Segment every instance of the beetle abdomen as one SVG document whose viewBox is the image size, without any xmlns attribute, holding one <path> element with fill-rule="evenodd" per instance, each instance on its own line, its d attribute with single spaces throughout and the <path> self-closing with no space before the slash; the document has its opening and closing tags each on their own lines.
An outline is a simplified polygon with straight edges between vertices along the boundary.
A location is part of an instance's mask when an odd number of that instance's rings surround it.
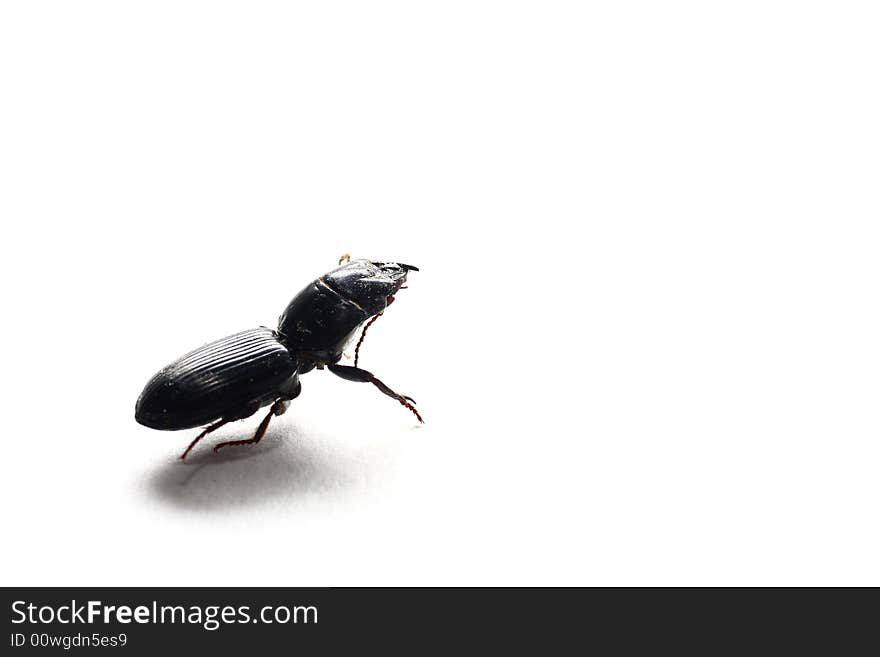
<svg viewBox="0 0 880 657">
<path fill-rule="evenodd" d="M 136 421 L 151 428 L 171 430 L 192 428 L 204 425 L 218 419 L 236 419 L 247 416 L 278 398 L 292 392 L 298 385 L 295 375 L 297 362 L 269 329 L 263 327 L 238 333 L 205 345 L 189 353 L 162 369 L 147 383 L 136 404 Z"/>
</svg>

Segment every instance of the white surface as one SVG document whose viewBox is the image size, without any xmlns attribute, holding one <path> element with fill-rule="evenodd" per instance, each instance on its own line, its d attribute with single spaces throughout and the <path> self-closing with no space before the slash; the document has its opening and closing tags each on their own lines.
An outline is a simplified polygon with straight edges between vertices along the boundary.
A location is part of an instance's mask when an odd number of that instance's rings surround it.
<svg viewBox="0 0 880 657">
<path fill-rule="evenodd" d="M 4 3 L 0 13 L 0 214 L 3 220 L 3 519 L 2 584 L 335 584 L 880 584 L 878 396 L 880 392 L 878 193 L 880 130 L 878 11 L 873 3 L 488 3 L 176 3 Z M 149 375 L 184 351 L 237 330 L 274 322 L 291 296 L 344 253 L 414 263 L 422 268 L 365 342 L 361 364 L 420 403 L 426 426 L 377 391 L 318 372 L 304 376 L 302 395 L 258 448 L 211 455 L 213 441 L 250 436 L 259 418 L 237 424 L 206 443 L 186 466 L 175 461 L 195 432 L 159 433 L 134 424 L 133 403 Z"/>
</svg>

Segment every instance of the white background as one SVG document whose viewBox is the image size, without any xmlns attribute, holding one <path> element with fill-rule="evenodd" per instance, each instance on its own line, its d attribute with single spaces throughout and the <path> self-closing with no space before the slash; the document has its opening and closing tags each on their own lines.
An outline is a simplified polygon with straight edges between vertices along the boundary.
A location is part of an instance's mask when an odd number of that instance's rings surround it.
<svg viewBox="0 0 880 657">
<path fill-rule="evenodd" d="M 0 199 L 3 286 L 2 583 L 9 585 L 823 584 L 880 584 L 878 221 L 880 160 L 880 23 L 876 3 L 820 2 L 467 2 L 156 2 L 4 3 L 0 15 Z M 204 342 L 259 324 L 273 326 L 289 298 L 344 254 L 413 263 L 422 268 L 364 343 L 362 365 L 419 402 L 426 425 L 374 389 L 315 371 L 303 378 L 303 393 L 257 448 L 212 455 L 211 442 L 250 436 L 259 417 L 227 427 L 182 465 L 176 458 L 196 432 L 154 432 L 133 422 L 134 402 L 147 379 L 161 366 Z"/>
</svg>

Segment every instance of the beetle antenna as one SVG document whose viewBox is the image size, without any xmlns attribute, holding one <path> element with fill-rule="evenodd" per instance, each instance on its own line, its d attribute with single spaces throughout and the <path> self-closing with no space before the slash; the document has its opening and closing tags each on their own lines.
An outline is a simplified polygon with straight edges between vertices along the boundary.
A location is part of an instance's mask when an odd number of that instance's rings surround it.
<svg viewBox="0 0 880 657">
<path fill-rule="evenodd" d="M 382 316 L 383 312 L 380 312 L 369 320 L 365 325 L 363 329 L 359 340 L 356 346 L 354 358 L 354 365 L 356 368 L 358 364 L 359 352 L 361 346 L 364 341 L 366 333 L 368 329 L 378 318 Z"/>
</svg>

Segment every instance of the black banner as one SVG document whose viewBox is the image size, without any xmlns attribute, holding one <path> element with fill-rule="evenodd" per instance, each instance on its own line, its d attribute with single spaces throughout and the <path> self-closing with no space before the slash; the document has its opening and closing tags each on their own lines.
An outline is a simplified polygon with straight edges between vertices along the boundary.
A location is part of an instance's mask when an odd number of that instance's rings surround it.
<svg viewBox="0 0 880 657">
<path fill-rule="evenodd" d="M 103 653 L 155 654 L 163 650 L 205 650 L 250 651 L 255 648 L 316 649 L 322 654 L 346 650 L 382 649 L 416 653 L 438 647 L 457 652 L 512 647 L 544 653 L 574 652 L 601 645 L 616 652 L 648 648 L 701 649 L 732 647 L 758 652 L 787 650 L 800 643 L 834 652 L 850 646 L 877 645 L 876 637 L 869 634 L 878 612 L 876 589 L 331 589 L 285 588 L 3 588 L 6 654 L 40 651 L 88 650 Z"/>
</svg>

